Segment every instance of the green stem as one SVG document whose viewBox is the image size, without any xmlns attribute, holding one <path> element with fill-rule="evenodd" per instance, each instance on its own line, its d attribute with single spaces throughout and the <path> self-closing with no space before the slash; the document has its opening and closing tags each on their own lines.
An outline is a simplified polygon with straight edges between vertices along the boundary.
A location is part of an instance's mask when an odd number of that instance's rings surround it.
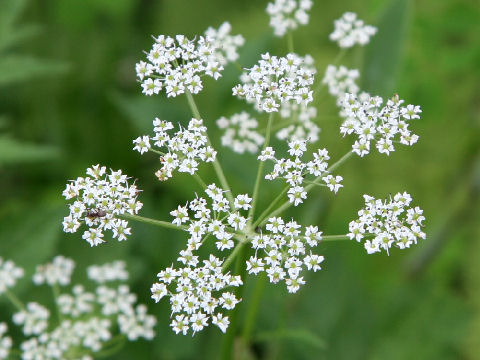
<svg viewBox="0 0 480 360">
<path fill-rule="evenodd" d="M 259 164 L 252 198 L 253 198 L 252 202 L 251 207 L 248 214 L 249 223 L 253 222 L 253 218 L 255 211 L 256 203 L 258 199 L 258 194 L 263 173 L 265 162 L 260 160 Z M 264 150 L 268 146 L 270 141 L 271 129 L 273 121 L 274 112 L 271 112 L 269 116 L 267 126 L 267 130 L 265 136 L 265 140 L 263 148 Z"/>
<path fill-rule="evenodd" d="M 214 169 L 221 184 L 224 190 L 226 190 L 226 196 L 232 207 L 234 202 L 232 193 L 229 185 L 222 168 L 216 156 L 213 165 Z M 190 91 L 186 90 L 185 93 L 187 97 L 188 103 L 194 117 L 199 120 L 202 119 L 201 115 Z M 207 146 L 213 147 L 207 133 L 206 135 L 207 141 Z"/>
<path fill-rule="evenodd" d="M 4 293 L 9 300 L 17 309 L 21 311 L 25 311 L 26 310 L 25 306 L 21 300 L 12 292 L 10 290 L 6 289 Z"/>
<path fill-rule="evenodd" d="M 172 223 L 164 221 L 148 218 L 136 215 L 123 214 L 116 217 L 121 218 L 127 220 L 131 220 L 140 222 L 144 223 L 161 227 L 173 229 L 184 231 L 188 229 L 184 226 L 178 226 Z"/>
<path fill-rule="evenodd" d="M 108 357 L 118 352 L 124 345 L 126 340 L 124 335 L 123 334 L 119 334 L 106 343 L 105 345 L 110 346 L 112 347 L 106 348 L 105 348 L 101 350 L 95 354 L 95 358 L 103 358 Z"/>
<path fill-rule="evenodd" d="M 347 51 L 345 48 L 342 48 L 335 58 L 331 64 L 336 66 L 342 60 L 345 55 Z M 314 94 L 318 95 L 317 93 L 325 84 L 321 81 L 320 77 L 318 81 L 320 81 L 317 86 L 314 90 Z"/>
<path fill-rule="evenodd" d="M 287 39 L 287 44 L 288 52 L 290 53 L 294 53 L 293 36 L 292 31 L 288 31 L 286 35 Z"/>
<path fill-rule="evenodd" d="M 254 290 L 251 299 L 250 299 L 245 321 L 245 325 L 243 331 L 243 345 L 242 349 L 244 350 L 248 349 L 250 340 L 256 321 L 260 303 L 267 280 L 267 275 L 263 272 L 258 275 L 258 276 Z"/>
<path fill-rule="evenodd" d="M 150 149 L 147 151 L 152 152 L 163 157 L 163 156 L 166 154 L 162 152 L 155 149 L 150 148 Z"/>
<path fill-rule="evenodd" d="M 194 177 L 195 179 L 200 186 L 204 189 L 208 188 L 207 187 L 206 183 L 204 182 L 200 176 L 196 173 L 195 172 Z"/>
<path fill-rule="evenodd" d="M 222 266 L 222 271 L 224 272 L 228 269 L 230 265 L 238 254 L 239 254 L 244 247 L 246 243 L 247 242 L 239 242 L 234 249 L 227 258 L 224 262 Z"/>
<path fill-rule="evenodd" d="M 322 236 L 322 240 L 319 242 L 328 241 L 326 242 L 333 241 L 338 241 L 349 240 L 351 239 L 347 236 L 349 235 L 325 235 L 327 236 Z"/>
<path fill-rule="evenodd" d="M 262 213 L 254 223 L 252 226 L 255 229 L 262 221 L 265 217 L 278 202 L 282 197 L 283 199 L 284 194 L 288 191 L 289 187 L 290 186 L 286 186 L 277 196 L 270 204 Z"/>
<path fill-rule="evenodd" d="M 240 305 L 241 304 L 237 304 L 230 317 L 230 324 L 228 330 L 225 335 L 223 341 L 221 354 L 221 358 L 225 360 L 229 360 L 233 358 L 234 341 L 237 331 L 237 325 L 239 313 Z M 246 268 L 245 264 L 246 250 L 247 250 L 244 246 L 245 243 L 240 243 L 234 250 L 231 255 L 232 255 L 237 251 L 239 256 L 236 260 L 234 272 L 234 275 L 240 275 L 242 279 L 245 279 Z M 244 286 L 240 286 L 236 288 L 235 295 L 237 299 L 241 298 L 243 292 Z M 223 268 L 225 267 L 225 262 Z"/>
<path fill-rule="evenodd" d="M 60 307 L 58 304 L 58 298 L 60 295 L 60 289 L 58 285 L 59 284 L 55 284 L 51 286 L 57 313 L 57 315 L 59 323 L 61 323 L 63 319 L 63 315 L 61 312 Z"/>
<path fill-rule="evenodd" d="M 266 223 L 267 219 L 277 215 L 281 213 L 292 205 L 293 204 L 288 201 L 286 201 L 275 210 L 264 218 L 264 219 L 257 225 L 262 226 Z M 326 171 L 328 173 L 336 169 L 341 165 L 354 154 L 353 151 L 349 151 L 336 162 L 329 167 Z M 305 191 L 308 193 L 316 184 L 317 186 L 316 182 L 320 180 L 323 175 L 321 175 L 315 179 L 313 183 L 310 184 L 305 187 Z"/>
</svg>

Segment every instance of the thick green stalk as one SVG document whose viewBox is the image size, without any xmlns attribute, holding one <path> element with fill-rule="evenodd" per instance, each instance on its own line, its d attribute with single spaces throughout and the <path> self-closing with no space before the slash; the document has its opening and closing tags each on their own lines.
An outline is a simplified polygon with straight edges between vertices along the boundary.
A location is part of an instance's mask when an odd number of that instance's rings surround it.
<svg viewBox="0 0 480 360">
<path fill-rule="evenodd" d="M 234 202 L 234 201 L 231 189 L 225 176 L 222 168 L 216 156 L 213 165 L 214 169 L 221 184 L 223 189 L 226 190 L 226 196 L 232 207 Z M 185 94 L 186 94 L 189 106 L 192 112 L 193 116 L 197 119 L 202 119 L 197 106 L 190 91 L 186 90 Z M 213 147 L 207 133 L 207 145 Z"/>
<path fill-rule="evenodd" d="M 257 172 L 256 181 L 254 187 L 252 204 L 248 214 L 249 224 L 253 221 L 255 211 L 256 203 L 258 199 L 258 195 L 264 167 L 265 162 L 260 160 Z M 265 140 L 263 148 L 264 150 L 269 145 L 271 133 L 271 128 L 272 126 L 274 113 L 271 112 L 268 119 L 267 128 L 265 136 Z"/>
<path fill-rule="evenodd" d="M 266 274 L 262 272 L 258 275 L 255 287 L 252 295 L 250 300 L 249 298 L 249 305 L 246 316 L 245 321 L 242 337 L 242 351 L 246 351 L 248 349 L 250 340 L 254 329 L 257 318 L 259 307 L 264 290 L 267 280 Z"/>
</svg>

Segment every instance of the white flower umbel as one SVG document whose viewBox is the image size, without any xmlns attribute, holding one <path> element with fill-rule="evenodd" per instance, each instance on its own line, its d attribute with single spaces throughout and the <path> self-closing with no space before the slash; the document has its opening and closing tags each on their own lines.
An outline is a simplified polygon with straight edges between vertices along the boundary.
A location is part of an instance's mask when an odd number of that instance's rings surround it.
<svg viewBox="0 0 480 360">
<path fill-rule="evenodd" d="M 160 161 L 163 167 L 155 173 L 159 180 L 164 181 L 172 177 L 174 171 L 188 173 L 192 175 L 196 173 L 200 162 L 214 162 L 217 153 L 212 147 L 208 145 L 207 129 L 202 120 L 192 118 L 189 123 L 187 128 L 181 128 L 172 136 L 167 132 L 173 128 L 173 123 L 155 118 L 153 122 L 155 137 L 142 136 L 133 141 L 136 145 L 133 150 L 137 150 L 142 154 L 148 151 L 152 148 L 149 142 L 149 138 L 158 149 L 154 151 L 161 154 Z"/>
<path fill-rule="evenodd" d="M 258 152 L 259 148 L 264 142 L 264 137 L 257 132 L 258 123 L 256 119 L 253 118 L 245 111 L 238 114 L 234 114 L 230 118 L 222 117 L 217 120 L 217 126 L 225 131 L 221 138 L 222 145 L 231 149 L 235 152 L 241 154 L 245 152 L 256 153 Z"/>
<path fill-rule="evenodd" d="M 155 94 L 159 94 L 164 88 L 168 97 L 174 97 L 185 92 L 187 90 L 194 94 L 199 93 L 203 87 L 202 76 L 207 75 L 215 79 L 221 76 L 221 71 L 224 69 L 216 59 L 214 45 L 202 36 L 195 40 L 189 40 L 183 35 L 178 35 L 174 38 L 167 36 L 161 35 L 156 38 L 151 50 L 146 53 L 148 62 L 142 61 L 136 64 L 136 70 L 137 76 L 142 85 L 143 93 L 149 96 Z"/>
<path fill-rule="evenodd" d="M 148 314 L 146 306 L 142 304 L 136 304 L 136 297 L 124 283 L 116 287 L 94 284 L 98 288 L 93 292 L 86 291 L 83 285 L 77 284 L 72 284 L 72 291 L 61 289 L 57 285 L 67 285 L 70 281 L 70 273 L 74 266 L 73 260 L 58 255 L 51 263 L 37 267 L 37 271 L 33 278 L 36 285 L 45 284 L 52 287 L 58 314 L 54 321 L 50 321 L 50 311 L 40 303 L 30 302 L 25 306 L 15 297 L 9 297 L 17 307 L 22 310 L 13 315 L 13 323 L 21 327 L 26 338 L 20 345 L 20 349 L 14 349 L 24 359 L 91 359 L 96 358 L 96 353 L 102 350 L 112 350 L 112 345 L 109 341 L 114 339 L 131 341 L 143 338 L 150 340 L 154 337 L 153 328 L 156 322 L 156 318 Z M 103 281 L 118 281 L 129 276 L 115 276 L 110 273 L 118 268 L 125 273 L 123 262 L 115 262 L 96 267 L 96 271 L 89 270 L 90 274 L 103 276 Z M 0 322 L 0 359 L 6 359 L 12 346 L 11 339 L 3 336 L 6 330 L 6 325 Z M 67 276 L 69 281 L 62 281 L 57 272 L 65 266 L 68 264 Z M 38 273 L 43 274 L 40 281 Z"/>
<path fill-rule="evenodd" d="M 270 24 L 274 29 L 274 34 L 280 37 L 286 34 L 288 31 L 296 29 L 300 25 L 304 25 L 308 24 L 309 16 L 307 12 L 311 9 L 313 2 L 312 0 L 275 0 L 267 4 L 266 12 L 270 15 Z"/>
<path fill-rule="evenodd" d="M 45 283 L 49 285 L 53 285 L 57 284 L 63 286 L 70 284 L 71 276 L 75 265 L 73 260 L 66 258 L 62 256 L 56 256 L 51 263 L 46 264 L 37 266 L 36 271 L 33 277 L 33 280 L 36 285 L 39 285 Z"/>
<path fill-rule="evenodd" d="M 213 55 L 216 60 L 221 65 L 225 66 L 229 62 L 233 62 L 237 60 L 239 56 L 237 51 L 239 47 L 243 46 L 245 41 L 242 35 L 230 35 L 231 27 L 230 22 L 225 22 L 217 29 L 210 27 L 205 31 L 205 36 L 209 42 L 213 44 Z"/>
<path fill-rule="evenodd" d="M 181 333 L 185 335 L 190 331 L 194 334 L 209 326 L 210 322 L 219 327 L 222 332 L 226 332 L 229 322 L 228 318 L 222 313 L 226 310 L 232 310 L 241 299 L 237 299 L 233 293 L 228 291 L 228 288 L 237 287 L 243 284 L 240 276 L 233 276 L 222 272 L 223 261 L 210 254 L 208 261 L 203 259 L 203 265 L 191 251 L 187 249 L 188 255 L 183 254 L 178 259 L 184 266 L 177 269 L 170 267 L 158 273 L 158 282 L 153 284 L 151 290 L 153 299 L 157 302 L 167 295 L 170 301 L 172 317 L 171 327 L 176 334 Z"/>
<path fill-rule="evenodd" d="M 281 140 L 286 140 L 307 141 L 310 143 L 318 142 L 319 138 L 320 128 L 312 121 L 317 115 L 317 110 L 315 107 L 302 104 L 290 103 L 283 103 L 280 108 L 280 117 L 284 119 L 288 119 L 294 123 L 288 125 L 281 129 L 276 133 L 276 137 Z"/>
<path fill-rule="evenodd" d="M 314 80 L 314 72 L 308 64 L 304 64 L 305 59 L 295 54 L 291 53 L 279 58 L 266 53 L 261 56 L 262 58 L 258 64 L 249 69 L 241 77 L 243 84 L 236 85 L 233 89 L 233 94 L 241 98 L 245 98 L 248 102 L 254 103 L 259 110 L 267 112 L 278 112 L 281 104 L 290 101 L 294 101 L 298 104 L 302 104 L 306 105 L 313 100 L 312 96 L 313 92 L 310 88 Z"/>
<path fill-rule="evenodd" d="M 359 78 L 360 74 L 357 69 L 349 69 L 344 66 L 337 67 L 333 65 L 328 65 L 322 83 L 328 85 L 329 93 L 337 98 L 337 105 L 341 105 L 344 99 L 345 93 L 348 93 L 356 95 L 360 90 L 358 86 L 355 81 Z"/>
<path fill-rule="evenodd" d="M 234 242 L 233 238 L 236 232 L 244 229 L 248 220 L 240 213 L 248 211 L 251 207 L 250 203 L 252 199 L 246 194 L 238 195 L 234 200 L 233 209 L 230 205 L 228 201 L 224 196 L 225 191 L 219 188 L 214 184 L 210 184 L 205 191 L 209 200 L 201 197 L 197 197 L 184 206 L 178 206 L 177 209 L 170 212 L 174 219 L 172 223 L 178 226 L 183 226 L 185 230 L 189 233 L 188 248 L 185 252 L 190 257 L 189 252 L 198 249 L 202 245 L 204 237 L 212 235 L 215 239 L 217 248 L 222 251 L 226 249 L 230 249 L 234 247 Z"/>
<path fill-rule="evenodd" d="M 302 158 L 307 149 L 307 142 L 303 140 L 293 140 L 288 143 L 290 157 L 277 159 L 273 148 L 269 147 L 263 150 L 258 159 L 261 161 L 273 160 L 274 164 L 273 171 L 266 175 L 264 179 L 271 180 L 279 178 L 284 180 L 290 187 L 287 193 L 289 201 L 296 206 L 303 202 L 307 197 L 307 193 L 302 185 L 306 176 L 311 175 L 313 180 L 321 177 L 329 189 L 336 193 L 341 186 L 340 182 L 344 179 L 340 176 L 334 177 L 328 173 L 328 161 L 330 158 L 326 149 L 320 149 L 313 153 L 313 159 L 307 162 L 303 162 Z"/>
<path fill-rule="evenodd" d="M 363 20 L 358 19 L 356 13 L 351 12 L 347 12 L 340 18 L 334 21 L 334 31 L 329 35 L 330 40 L 337 42 L 341 48 L 349 48 L 357 44 L 362 46 L 367 44 L 370 40 L 370 37 L 376 34 L 377 28 L 373 26 L 364 24 Z"/>
<path fill-rule="evenodd" d="M 294 293 L 298 291 L 301 285 L 306 284 L 302 274 L 303 269 L 316 271 L 321 269 L 320 265 L 323 261 L 324 257 L 312 253 L 312 249 L 316 247 L 322 238 L 322 233 L 316 226 L 308 226 L 303 230 L 299 224 L 292 220 L 286 223 L 281 217 L 273 217 L 268 219 L 266 226 L 266 230 L 252 239 L 251 246 L 255 251 L 255 255 L 250 257 L 246 264 L 248 273 L 256 275 L 261 272 L 266 272 L 271 283 L 285 282 L 289 292 Z"/>
<path fill-rule="evenodd" d="M 408 193 L 398 193 L 387 200 L 382 201 L 368 195 L 364 195 L 365 203 L 365 207 L 358 212 L 359 218 L 349 223 L 349 237 L 359 242 L 368 237 L 369 239 L 364 242 L 365 248 L 369 254 L 379 252 L 383 249 L 388 253 L 391 247 L 395 246 L 401 249 L 409 248 L 413 244 L 417 244 L 417 238 L 425 239 L 426 235 L 422 230 L 424 220 L 423 211 L 418 207 L 413 208 L 409 207 L 412 199 Z"/>
<path fill-rule="evenodd" d="M 383 106 L 383 98 L 376 96 L 377 97 L 364 96 L 363 101 L 358 99 L 352 94 L 346 94 L 343 103 L 343 113 L 345 120 L 341 126 L 339 131 L 344 135 L 356 134 L 359 137 L 352 147 L 354 152 L 360 156 L 364 156 L 370 152 L 370 144 L 373 140 L 378 151 L 388 155 L 395 150 L 394 143 L 400 143 L 404 145 L 411 146 L 417 142 L 419 137 L 410 131 L 407 122 L 413 119 L 420 119 L 421 107 L 412 105 L 403 106 L 404 100 L 402 100 L 396 95 Z"/>
<path fill-rule="evenodd" d="M 115 171 L 111 170 L 110 174 L 105 173 L 107 168 L 96 165 L 87 169 L 87 177 L 80 177 L 68 184 L 62 195 L 68 200 L 75 199 L 73 203 L 69 205 L 70 214 L 64 218 L 63 225 L 64 231 L 73 233 L 77 231 L 81 224 L 85 223 L 89 229 L 84 232 L 82 237 L 93 247 L 104 242 L 104 230 L 111 230 L 114 238 L 120 241 L 125 240 L 131 231 L 126 220 L 116 218 L 120 215 L 127 214 L 136 215 L 143 205 L 137 198 L 139 191 L 135 184 L 129 185 L 127 176 L 122 174 L 121 170 Z"/>
<path fill-rule="evenodd" d="M 23 332 L 25 336 L 34 335 L 39 335 L 47 329 L 48 325 L 48 321 L 50 314 L 49 310 L 43 306 L 35 302 L 31 302 L 27 304 L 26 309 L 14 314 L 13 318 L 13 322 L 17 325 L 23 325 Z"/>
<path fill-rule="evenodd" d="M 11 337 L 5 336 L 6 333 L 8 328 L 6 323 L 2 322 L 1 324 L 0 322 L 0 360 L 8 359 L 9 357 L 10 350 L 12 346 L 12 341 Z"/>
<path fill-rule="evenodd" d="M 108 282 L 119 281 L 123 281 L 128 280 L 128 272 L 126 269 L 126 265 L 124 261 L 117 260 L 111 263 L 107 263 L 103 265 L 92 265 L 87 268 L 87 274 L 89 279 L 98 283 L 101 284 Z"/>
<path fill-rule="evenodd" d="M 23 268 L 17 267 L 13 261 L 9 260 L 4 261 L 0 256 L 0 295 L 16 284 L 17 280 L 23 277 L 24 273 Z"/>
</svg>

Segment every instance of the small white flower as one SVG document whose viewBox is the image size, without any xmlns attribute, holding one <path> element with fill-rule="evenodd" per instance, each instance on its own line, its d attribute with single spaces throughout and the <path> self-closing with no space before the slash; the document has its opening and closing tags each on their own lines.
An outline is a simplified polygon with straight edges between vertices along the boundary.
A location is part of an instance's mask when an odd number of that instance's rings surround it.
<svg viewBox="0 0 480 360">
<path fill-rule="evenodd" d="M 322 179 L 326 184 L 331 191 L 335 193 L 337 193 L 340 188 L 344 186 L 343 185 L 339 183 L 343 180 L 343 177 L 341 176 L 337 176 L 335 177 L 331 175 L 326 175 L 328 176 L 322 177 Z"/>
<path fill-rule="evenodd" d="M 151 147 L 149 140 L 150 140 L 148 136 L 142 136 L 132 141 L 135 145 L 136 146 L 132 149 L 140 152 L 141 155 L 142 154 L 146 152 L 148 152 Z"/>
</svg>

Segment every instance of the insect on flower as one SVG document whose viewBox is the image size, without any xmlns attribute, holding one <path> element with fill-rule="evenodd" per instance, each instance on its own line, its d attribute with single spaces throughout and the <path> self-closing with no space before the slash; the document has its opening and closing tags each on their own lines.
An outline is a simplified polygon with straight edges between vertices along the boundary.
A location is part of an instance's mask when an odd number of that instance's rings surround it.
<svg viewBox="0 0 480 360">
<path fill-rule="evenodd" d="M 105 210 L 101 209 L 87 209 L 86 213 L 86 217 L 93 219 L 98 218 L 102 218 L 106 216 L 107 214 L 107 212 Z"/>
</svg>

